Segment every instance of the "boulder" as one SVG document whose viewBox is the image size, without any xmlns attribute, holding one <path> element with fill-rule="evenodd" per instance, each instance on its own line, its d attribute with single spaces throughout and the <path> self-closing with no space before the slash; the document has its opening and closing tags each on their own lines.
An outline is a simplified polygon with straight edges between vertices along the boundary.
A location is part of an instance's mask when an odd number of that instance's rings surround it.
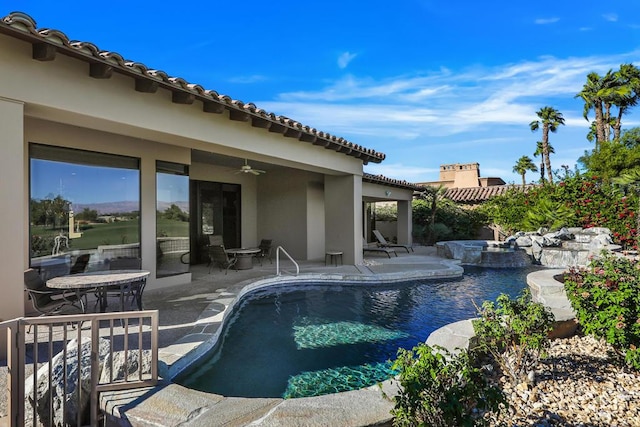
<svg viewBox="0 0 640 427">
<path fill-rule="evenodd" d="M 559 230 L 554 232 L 553 232 L 545 234 L 545 236 L 550 238 L 557 239 L 564 241 L 567 241 L 572 240 L 575 238 L 574 234 L 567 229 L 567 228 L 564 227 Z"/>
<path fill-rule="evenodd" d="M 33 425 L 33 407 L 35 407 L 40 425 L 56 427 L 69 426 L 77 426 L 77 413 L 86 414 L 90 398 L 91 383 L 91 338 L 83 337 L 80 344 L 80 351 L 78 355 L 78 339 L 72 339 L 67 343 L 65 360 L 63 351 L 54 356 L 51 361 L 42 365 L 35 374 L 37 379 L 36 392 L 37 400 L 34 399 L 33 376 L 26 380 L 25 397 L 28 405 L 25 416 L 25 425 Z M 98 356 L 100 360 L 104 360 L 110 349 L 109 341 L 101 338 L 99 342 Z M 53 409 L 53 420 L 49 416 L 49 402 L 51 398 Z M 50 364 L 52 376 L 49 381 L 49 368 Z M 66 369 L 66 391 L 64 385 L 65 371 Z M 78 388 L 78 378 L 80 378 L 80 388 Z"/>
<path fill-rule="evenodd" d="M 124 380 L 133 381 L 140 379 L 140 354 L 139 350 L 129 350 L 125 359 L 125 351 L 113 352 L 112 357 L 108 354 L 102 365 L 102 370 L 100 378 L 100 383 L 108 383 L 114 381 L 120 381 Z M 151 371 L 151 363 L 152 359 L 150 350 L 142 350 L 142 379 L 145 379 L 144 374 L 148 375 Z"/>
<path fill-rule="evenodd" d="M 524 236 L 517 237 L 515 240 L 515 245 L 518 247 L 531 247 L 532 245 L 532 240 L 531 236 L 523 235 Z"/>
</svg>

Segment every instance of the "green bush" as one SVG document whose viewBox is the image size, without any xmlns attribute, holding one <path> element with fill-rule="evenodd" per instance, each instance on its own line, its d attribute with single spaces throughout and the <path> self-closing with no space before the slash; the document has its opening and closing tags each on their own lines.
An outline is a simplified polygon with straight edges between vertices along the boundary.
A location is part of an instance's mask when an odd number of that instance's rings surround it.
<svg viewBox="0 0 640 427">
<path fill-rule="evenodd" d="M 482 412 L 498 412 L 501 406 L 506 400 L 500 389 L 489 384 L 481 370 L 473 365 L 468 353 L 464 351 L 454 355 L 442 348 L 433 348 L 425 344 L 420 344 L 411 350 L 399 349 L 397 358 L 393 364 L 393 369 L 398 372 L 399 392 L 394 398 L 395 407 L 392 411 L 394 426 L 471 426 L 484 424 Z"/>
<path fill-rule="evenodd" d="M 501 294 L 495 303 L 486 300 L 478 310 L 480 318 L 472 321 L 478 345 L 477 351 L 490 356 L 514 385 L 528 381 L 528 377 L 541 357 L 545 357 L 545 352 L 549 345 L 548 334 L 552 327 L 554 317 L 550 310 L 540 303 L 532 303 L 530 292 L 526 290 L 516 299 L 511 299 L 507 294 Z"/>
<path fill-rule="evenodd" d="M 604 253 L 601 257 L 592 259 L 587 267 L 570 269 L 564 276 L 565 289 L 583 332 L 599 338 L 603 338 L 625 357 L 627 363 L 635 369 L 640 370 L 640 297 L 640 261 Z"/>
<path fill-rule="evenodd" d="M 461 240 L 474 239 L 481 227 L 488 224 L 488 218 L 483 211 L 472 209 L 465 209 L 450 200 L 444 199 L 438 199 L 435 214 L 432 209 L 432 204 L 425 200 L 414 200 L 412 206 L 413 227 L 425 235 L 417 233 L 417 237 L 425 239 L 427 244 L 432 244 L 439 240 Z"/>
</svg>

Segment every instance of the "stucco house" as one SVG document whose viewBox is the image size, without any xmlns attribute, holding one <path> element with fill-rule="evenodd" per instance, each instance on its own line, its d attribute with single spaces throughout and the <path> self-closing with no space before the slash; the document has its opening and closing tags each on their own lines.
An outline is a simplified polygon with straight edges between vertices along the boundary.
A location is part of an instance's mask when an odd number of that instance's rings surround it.
<svg viewBox="0 0 640 427">
<path fill-rule="evenodd" d="M 189 263 L 202 261 L 202 246 L 210 234 L 223 235 L 226 247 L 254 247 L 264 238 L 272 239 L 299 260 L 322 259 L 327 250 L 343 250 L 345 263 L 362 263 L 362 236 L 367 234 L 364 216 L 366 203 L 377 201 L 398 201 L 398 242 L 411 245 L 411 201 L 415 184 L 363 173 L 363 165 L 384 161 L 384 154 L 228 97 L 84 42 L 73 42 L 61 31 L 38 28 L 32 18 L 22 13 L 13 13 L 0 20 L 0 127 L 2 131 L 2 154 L 0 158 L 0 200 L 4 209 L 0 226 L 0 266 L 3 297 L 0 301 L 0 319 L 22 316 L 29 307 L 23 292 L 23 271 L 30 267 L 60 266 L 67 269 L 79 253 L 90 253 L 92 268 L 107 268 L 110 257 L 133 255 L 141 258 L 142 268 L 151 271 L 148 288 L 190 283 Z M 186 260 L 169 262 L 171 253 L 191 254 Z M 182 215 L 184 224 L 176 229 Z"/>
</svg>

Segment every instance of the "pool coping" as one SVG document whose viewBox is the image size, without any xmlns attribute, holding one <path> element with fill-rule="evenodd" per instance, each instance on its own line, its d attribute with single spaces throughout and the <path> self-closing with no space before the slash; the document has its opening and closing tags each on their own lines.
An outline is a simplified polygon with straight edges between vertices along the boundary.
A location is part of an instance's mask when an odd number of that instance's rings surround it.
<svg viewBox="0 0 640 427">
<path fill-rule="evenodd" d="M 392 272 L 377 272 L 362 265 L 362 274 L 324 274 L 313 273 L 294 276 L 280 276 L 249 279 L 234 286 L 241 289 L 236 294 L 223 292 L 203 311 L 189 334 L 159 352 L 159 372 L 162 379 L 157 387 L 120 392 L 102 393 L 101 406 L 108 415 L 110 422 L 116 425 L 134 425 L 155 426 L 184 425 L 191 420 L 199 420 L 195 425 L 254 425 L 295 426 L 304 420 L 304 425 L 330 425 L 353 426 L 385 425 L 391 422 L 392 396 L 397 392 L 397 385 L 390 380 L 363 389 L 314 397 L 290 399 L 274 398 L 248 398 L 228 397 L 189 389 L 171 381 L 216 345 L 222 331 L 222 327 L 235 306 L 248 294 L 263 289 L 296 284 L 331 282 L 340 282 L 340 286 L 369 284 L 373 286 L 412 280 L 461 277 L 464 270 L 453 260 L 441 260 L 427 264 L 432 268 L 420 269 L 420 264 L 411 264 L 411 270 Z"/>
</svg>

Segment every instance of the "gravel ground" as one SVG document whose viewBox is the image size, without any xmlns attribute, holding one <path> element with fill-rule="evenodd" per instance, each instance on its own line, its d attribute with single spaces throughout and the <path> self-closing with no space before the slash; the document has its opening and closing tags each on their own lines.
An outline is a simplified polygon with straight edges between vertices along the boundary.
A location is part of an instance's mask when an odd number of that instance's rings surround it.
<svg viewBox="0 0 640 427">
<path fill-rule="evenodd" d="M 614 426 L 640 426 L 640 374 L 622 367 L 608 344 L 590 337 L 574 337 L 552 341 L 548 359 L 541 362 L 536 371 L 536 379 L 533 385 L 510 388 L 502 378 L 504 390 L 510 405 L 509 411 L 504 413 L 497 419 L 492 420 L 491 425 L 496 426 L 573 426 L 577 427 Z"/>
</svg>

